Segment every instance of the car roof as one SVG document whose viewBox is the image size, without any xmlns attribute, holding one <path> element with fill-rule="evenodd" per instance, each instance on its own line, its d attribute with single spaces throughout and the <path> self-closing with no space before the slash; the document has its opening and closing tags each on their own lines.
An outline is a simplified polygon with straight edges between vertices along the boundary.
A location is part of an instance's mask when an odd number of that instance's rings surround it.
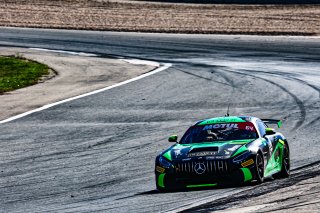
<svg viewBox="0 0 320 213">
<path fill-rule="evenodd" d="M 195 126 L 206 125 L 221 123 L 226 123 L 243 122 L 253 122 L 253 120 L 258 119 L 258 118 L 251 116 L 226 116 L 224 117 L 216 117 L 203 120 L 198 121 L 195 125 Z"/>
</svg>

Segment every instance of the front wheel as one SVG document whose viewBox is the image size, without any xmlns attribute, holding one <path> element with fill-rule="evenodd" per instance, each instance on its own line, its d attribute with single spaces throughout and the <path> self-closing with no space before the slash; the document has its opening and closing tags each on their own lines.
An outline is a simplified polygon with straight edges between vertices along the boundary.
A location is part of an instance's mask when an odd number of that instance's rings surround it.
<svg viewBox="0 0 320 213">
<path fill-rule="evenodd" d="M 257 182 L 259 184 L 263 183 L 264 179 L 264 161 L 261 153 L 259 151 L 256 156 L 255 175 L 255 179 Z"/>
<path fill-rule="evenodd" d="M 169 176 L 164 174 L 159 174 L 161 175 L 156 176 L 156 187 L 159 192 L 165 192 L 174 191 L 176 188 L 176 183 L 175 178 Z"/>
</svg>

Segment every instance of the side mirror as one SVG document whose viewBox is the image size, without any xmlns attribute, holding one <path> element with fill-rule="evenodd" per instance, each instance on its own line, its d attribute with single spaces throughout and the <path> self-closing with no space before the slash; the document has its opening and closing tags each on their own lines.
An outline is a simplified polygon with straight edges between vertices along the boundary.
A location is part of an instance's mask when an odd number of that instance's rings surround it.
<svg viewBox="0 0 320 213">
<path fill-rule="evenodd" d="M 266 129 L 266 134 L 264 135 L 272 135 L 276 134 L 275 130 L 272 128 L 266 128 L 265 131 Z"/>
<path fill-rule="evenodd" d="M 169 142 L 177 142 L 178 138 L 178 136 L 176 135 L 171 135 L 168 139 Z"/>
</svg>

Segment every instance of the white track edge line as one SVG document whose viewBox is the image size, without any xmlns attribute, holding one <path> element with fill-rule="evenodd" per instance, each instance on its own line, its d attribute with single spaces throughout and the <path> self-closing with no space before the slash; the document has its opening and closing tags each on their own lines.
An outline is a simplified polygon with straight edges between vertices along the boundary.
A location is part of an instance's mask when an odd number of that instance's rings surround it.
<svg viewBox="0 0 320 213">
<path fill-rule="evenodd" d="M 99 93 L 105 91 L 124 85 L 141 79 L 165 70 L 172 66 L 172 64 L 168 63 L 163 64 L 158 68 L 150 72 L 141 75 L 110 86 L 80 95 L 65 99 L 60 101 L 45 105 L 39 108 L 25 112 L 9 118 L 0 121 L 0 124 L 2 124 L 21 118 L 26 116 L 52 107 L 58 105 L 68 102 L 85 97 Z"/>
<path fill-rule="evenodd" d="M 73 55 L 85 56 L 90 57 L 95 57 L 100 55 L 98 55 L 89 53 L 81 52 L 66 51 L 62 50 L 44 49 L 46 48 L 28 48 L 32 50 L 43 51 L 48 52 L 61 53 Z"/>
<path fill-rule="evenodd" d="M 131 64 L 142 65 L 148 65 L 158 67 L 161 65 L 157 62 L 151 61 L 142 60 L 138 59 L 118 59 L 120 60 Z"/>
</svg>

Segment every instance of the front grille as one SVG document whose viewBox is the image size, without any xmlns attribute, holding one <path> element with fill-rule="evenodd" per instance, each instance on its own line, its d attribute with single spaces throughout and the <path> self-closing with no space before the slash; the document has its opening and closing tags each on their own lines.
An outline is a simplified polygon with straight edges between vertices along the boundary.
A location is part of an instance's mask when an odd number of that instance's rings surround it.
<svg viewBox="0 0 320 213">
<path fill-rule="evenodd" d="M 203 161 L 196 161 L 182 162 L 176 163 L 176 174 L 179 175 L 209 175 L 207 174 L 214 175 L 225 175 L 229 174 L 229 166 L 227 161 L 225 160 L 207 160 Z M 205 166 L 205 170 L 202 174 L 196 173 L 195 169 L 196 164 L 202 164 Z"/>
</svg>

